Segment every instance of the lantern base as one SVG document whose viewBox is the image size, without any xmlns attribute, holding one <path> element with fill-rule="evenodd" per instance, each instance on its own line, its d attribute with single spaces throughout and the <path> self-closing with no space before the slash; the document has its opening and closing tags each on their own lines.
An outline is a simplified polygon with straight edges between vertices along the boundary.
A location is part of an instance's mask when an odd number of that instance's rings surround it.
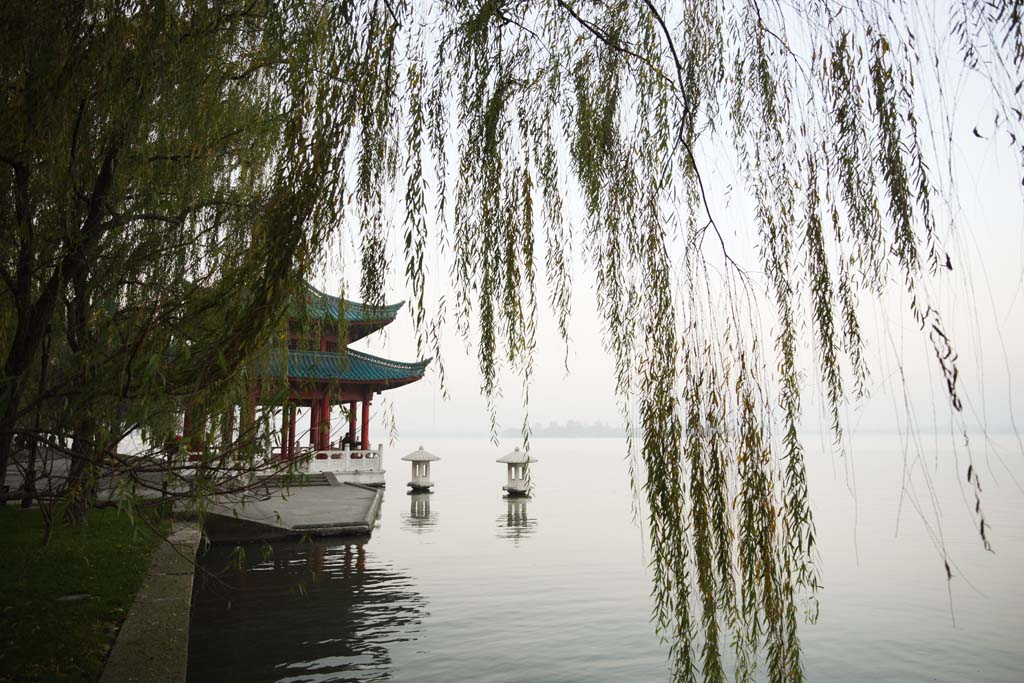
<svg viewBox="0 0 1024 683">
<path fill-rule="evenodd" d="M 529 491 L 527 488 L 523 488 L 512 486 L 505 485 L 501 488 L 506 492 L 506 497 L 512 498 L 517 497 L 529 497 Z"/>
</svg>

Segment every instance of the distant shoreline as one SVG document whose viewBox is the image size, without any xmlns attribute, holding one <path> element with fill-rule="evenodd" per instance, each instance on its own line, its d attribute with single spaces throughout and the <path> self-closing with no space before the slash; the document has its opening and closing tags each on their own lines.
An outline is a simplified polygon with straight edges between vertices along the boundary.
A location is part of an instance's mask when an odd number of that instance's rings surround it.
<svg viewBox="0 0 1024 683">
<path fill-rule="evenodd" d="M 403 441 L 437 439 L 477 439 L 490 441 L 493 436 L 487 433 L 403 433 L 395 437 L 395 441 Z M 540 434 L 531 431 L 530 435 L 531 439 L 605 439 L 625 438 L 626 434 L 600 435 L 589 435 L 585 434 L 573 435 L 562 435 Z M 510 431 L 498 433 L 498 440 L 522 440 L 522 435 L 520 430 Z"/>
<path fill-rule="evenodd" d="M 568 439 L 581 438 L 585 439 L 590 438 L 600 438 L 605 439 L 624 438 L 626 434 L 552 434 L 532 432 L 530 434 L 531 438 L 561 438 Z M 502 433 L 502 438 L 518 438 L 522 436 L 521 432 L 517 431 L 507 431 Z"/>
<path fill-rule="evenodd" d="M 601 422 L 590 425 L 570 421 L 566 424 L 552 423 L 546 426 L 535 425 L 530 428 L 530 436 L 539 438 L 621 438 L 627 435 L 623 429 L 609 426 Z M 521 428 L 508 428 L 501 433 L 502 437 L 511 438 L 521 437 Z"/>
</svg>

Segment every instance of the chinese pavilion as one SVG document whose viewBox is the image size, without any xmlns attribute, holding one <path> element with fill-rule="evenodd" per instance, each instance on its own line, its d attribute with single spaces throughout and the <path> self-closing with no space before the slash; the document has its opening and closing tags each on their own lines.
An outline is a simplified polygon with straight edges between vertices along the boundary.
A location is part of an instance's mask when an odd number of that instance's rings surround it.
<svg viewBox="0 0 1024 683">
<path fill-rule="evenodd" d="M 397 362 L 347 348 L 349 344 L 365 337 L 393 322 L 402 304 L 374 307 L 328 295 L 307 284 L 303 299 L 294 305 L 289 321 L 287 367 L 280 356 L 274 356 L 263 371 L 267 377 L 288 377 L 287 407 L 282 422 L 282 457 L 293 457 L 297 454 L 295 426 L 297 408 L 309 408 L 310 423 L 309 441 L 313 451 L 325 451 L 344 445 L 350 448 L 370 449 L 370 407 L 374 395 L 414 382 L 422 378 L 429 360 L 410 363 Z M 331 427 L 331 407 L 335 404 L 348 404 L 348 432 L 334 444 Z M 346 335 L 345 350 L 339 350 L 339 335 Z"/>
<path fill-rule="evenodd" d="M 421 380 L 430 360 L 408 363 L 393 361 L 351 349 L 348 345 L 377 331 L 394 321 L 403 303 L 375 307 L 329 295 L 307 284 L 292 305 L 289 316 L 287 352 L 270 353 L 254 368 L 257 379 L 250 392 L 250 411 L 259 406 L 282 407 L 281 445 L 272 455 L 285 460 L 312 451 L 310 471 L 350 471 L 359 475 L 366 467 L 353 467 L 352 459 L 375 459 L 374 468 L 380 475 L 380 449 L 370 450 L 370 408 L 374 395 Z M 347 406 L 348 428 L 337 440 L 331 426 L 332 408 L 336 405 Z M 297 411 L 303 408 L 309 409 L 309 446 L 299 445 L 296 433 Z M 186 415 L 184 433 L 189 436 L 191 419 Z M 356 476 L 352 480 L 376 483 L 376 479 Z M 287 392 L 282 394 L 280 383 L 281 378 L 287 379 Z"/>
</svg>

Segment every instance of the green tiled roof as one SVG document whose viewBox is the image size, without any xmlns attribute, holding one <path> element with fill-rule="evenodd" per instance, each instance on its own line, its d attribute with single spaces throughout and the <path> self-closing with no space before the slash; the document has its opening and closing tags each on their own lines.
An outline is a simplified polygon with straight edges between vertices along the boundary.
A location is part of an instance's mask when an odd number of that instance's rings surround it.
<svg viewBox="0 0 1024 683">
<path fill-rule="evenodd" d="M 389 322 L 394 319 L 404 302 L 382 306 L 372 306 L 359 302 L 352 301 L 333 296 L 321 291 L 306 282 L 307 290 L 306 297 L 307 315 L 311 318 L 317 320 L 338 320 L 339 311 L 343 312 L 345 320 L 350 323 L 385 321 Z"/>
<path fill-rule="evenodd" d="M 341 382 L 379 384 L 387 386 L 398 386 L 420 379 L 431 360 L 408 363 L 393 361 L 350 349 L 345 353 L 303 350 L 289 350 L 287 364 L 288 377 L 294 379 L 327 380 Z M 269 362 L 263 374 L 267 376 L 282 376 L 282 358 L 278 353 L 270 357 Z"/>
</svg>

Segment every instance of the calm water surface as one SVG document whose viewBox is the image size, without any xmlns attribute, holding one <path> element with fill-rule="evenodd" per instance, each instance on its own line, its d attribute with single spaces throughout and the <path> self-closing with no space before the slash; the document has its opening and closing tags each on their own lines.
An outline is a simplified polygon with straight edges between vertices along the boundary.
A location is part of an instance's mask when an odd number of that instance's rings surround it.
<svg viewBox="0 0 1024 683">
<path fill-rule="evenodd" d="M 613 440 L 534 439 L 536 495 L 528 500 L 503 500 L 504 467 L 493 461 L 515 444 L 490 445 L 485 439 L 434 439 L 422 443 L 444 459 L 432 466 L 435 494 L 405 494 L 409 465 L 397 459 L 419 445 L 419 440 L 396 443 L 386 455 L 388 486 L 378 527 L 365 545 L 338 541 L 273 545 L 269 557 L 260 546 L 245 546 L 247 571 L 227 570 L 233 548 L 214 547 L 201 561 L 218 579 L 197 582 L 189 661 L 191 681 L 668 681 L 667 646 L 659 643 L 650 620 L 650 588 L 642 530 L 634 523 L 627 467 L 620 442 Z M 983 552 L 967 507 L 973 501 L 954 475 L 967 468 L 945 466 L 955 455 L 946 442 L 922 448 L 923 461 L 905 458 L 898 436 L 862 436 L 850 456 L 814 455 L 810 467 L 824 587 L 819 622 L 804 627 L 802 637 L 810 681 L 1024 681 L 1024 494 L 1010 476 L 1024 483 L 1024 467 L 1014 439 L 999 440 L 985 452 L 979 447 L 974 460 L 981 474 L 995 554 Z M 955 561 L 955 580 L 948 584 L 936 545 L 939 538 Z M 942 505 L 939 534 L 923 470 Z M 901 497 L 905 461 L 911 476 Z M 914 505 L 930 516 L 927 527 Z"/>
</svg>

